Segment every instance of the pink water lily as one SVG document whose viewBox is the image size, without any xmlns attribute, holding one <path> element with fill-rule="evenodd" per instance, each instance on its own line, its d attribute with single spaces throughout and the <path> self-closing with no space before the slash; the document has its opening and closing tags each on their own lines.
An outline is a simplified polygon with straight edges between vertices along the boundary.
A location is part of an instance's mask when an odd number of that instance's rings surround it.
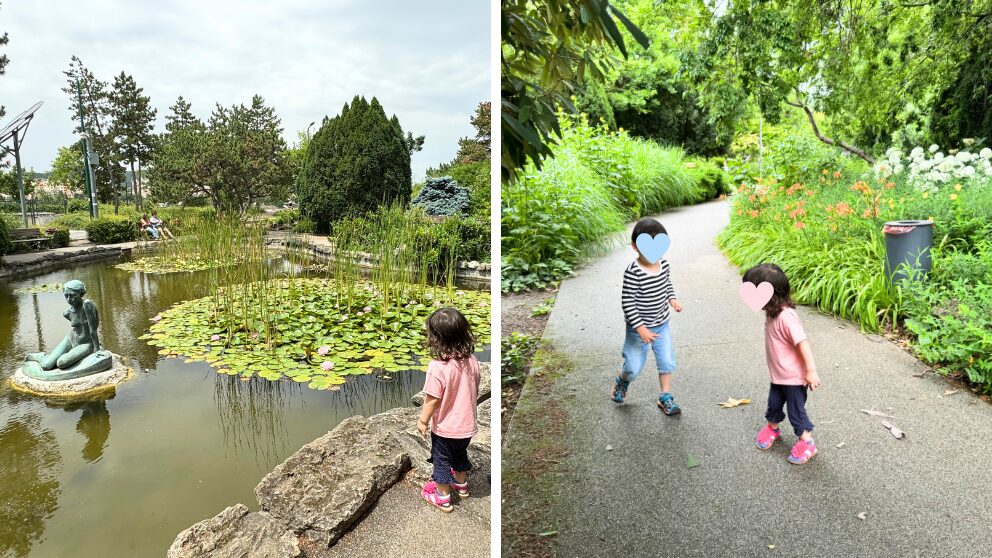
<svg viewBox="0 0 992 558">
<path fill-rule="evenodd" d="M 334 363 L 330 361 L 325 361 L 321 364 L 321 368 L 326 371 L 329 371 L 334 368 Z"/>
<path fill-rule="evenodd" d="M 325 356 L 330 352 L 331 348 L 330 346 L 326 345 L 325 345 L 318 348 L 317 353 L 321 356 Z"/>
<path fill-rule="evenodd" d="M 159 321 L 163 318 L 162 317 L 160 314 L 155 316 L 152 319 L 152 321 L 158 322 Z"/>
<path fill-rule="evenodd" d="M 216 334 L 215 334 L 210 337 L 211 341 L 219 341 L 221 338 L 221 336 Z"/>
</svg>

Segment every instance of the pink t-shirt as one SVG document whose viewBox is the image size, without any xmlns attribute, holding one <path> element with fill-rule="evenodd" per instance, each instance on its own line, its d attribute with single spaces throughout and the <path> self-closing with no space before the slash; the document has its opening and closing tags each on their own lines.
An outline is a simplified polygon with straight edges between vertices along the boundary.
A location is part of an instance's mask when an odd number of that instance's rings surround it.
<svg viewBox="0 0 992 558">
<path fill-rule="evenodd" d="M 767 361 L 772 383 L 783 385 L 805 385 L 805 365 L 797 346 L 807 338 L 798 315 L 795 309 L 786 307 L 782 309 L 781 313 L 775 318 L 766 317 L 765 333 L 765 344 Z"/>
<path fill-rule="evenodd" d="M 466 359 L 454 359 L 446 361 L 432 360 L 428 366 L 426 381 L 423 390 L 425 394 L 439 398 L 440 402 L 432 418 L 432 431 L 439 436 L 456 439 L 471 438 L 477 434 L 477 403 L 480 379 L 480 371 L 479 362 L 472 356 Z"/>
</svg>

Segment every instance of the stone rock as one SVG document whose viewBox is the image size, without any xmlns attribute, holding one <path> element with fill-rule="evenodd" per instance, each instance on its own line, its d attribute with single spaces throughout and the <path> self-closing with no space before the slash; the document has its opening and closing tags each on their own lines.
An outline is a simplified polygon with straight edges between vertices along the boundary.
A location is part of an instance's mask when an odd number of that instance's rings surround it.
<svg viewBox="0 0 992 558">
<path fill-rule="evenodd" d="M 303 556 L 296 535 L 274 520 L 266 512 L 250 512 L 246 506 L 238 504 L 226 509 L 213 518 L 202 521 L 185 530 L 178 536 L 167 552 L 167 558 L 299 558 Z"/>
<path fill-rule="evenodd" d="M 327 547 L 343 535 L 353 523 L 371 507 L 382 493 L 398 481 L 410 467 L 410 457 L 397 441 L 394 433 L 408 425 L 416 423 L 416 409 L 404 408 L 385 412 L 369 419 L 354 417 L 345 420 L 329 433 L 306 445 L 267 475 L 256 487 L 255 492 L 262 509 L 288 529 L 320 547 Z"/>
<path fill-rule="evenodd" d="M 132 372 L 130 368 L 124 363 L 119 355 L 111 353 L 112 357 L 112 368 L 108 371 L 72 379 L 52 381 L 35 379 L 25 374 L 23 368 L 19 368 L 10 379 L 10 383 L 14 388 L 37 395 L 59 397 L 77 397 L 116 386 L 130 377 Z"/>
</svg>

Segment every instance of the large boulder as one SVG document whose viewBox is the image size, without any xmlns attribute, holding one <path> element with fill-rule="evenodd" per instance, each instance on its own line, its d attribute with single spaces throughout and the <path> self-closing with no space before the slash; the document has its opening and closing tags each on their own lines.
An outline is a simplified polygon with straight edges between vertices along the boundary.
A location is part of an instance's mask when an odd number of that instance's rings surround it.
<svg viewBox="0 0 992 558">
<path fill-rule="evenodd" d="M 199 522 L 179 535 L 167 552 L 167 558 L 197 558 L 201 557 L 222 558 L 301 558 L 302 554 L 295 534 L 285 528 L 264 512 L 250 512 L 246 506 L 239 504 L 228 508 L 213 518 Z"/>
<path fill-rule="evenodd" d="M 255 490 L 260 507 L 283 525 L 317 546 L 327 547 L 343 535 L 357 518 L 361 517 L 376 501 L 380 495 L 399 480 L 410 467 L 410 457 L 396 440 L 394 434 L 399 424 L 416 422 L 415 409 L 391 410 L 371 418 L 353 417 L 345 420 L 329 433 L 306 445 L 264 477 Z"/>
</svg>

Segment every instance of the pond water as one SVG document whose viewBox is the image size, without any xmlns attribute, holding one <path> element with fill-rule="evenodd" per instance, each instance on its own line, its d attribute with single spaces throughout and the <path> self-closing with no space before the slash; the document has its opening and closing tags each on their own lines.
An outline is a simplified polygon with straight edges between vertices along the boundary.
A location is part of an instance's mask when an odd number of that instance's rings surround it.
<svg viewBox="0 0 992 558">
<path fill-rule="evenodd" d="M 114 269 L 115 261 L 102 261 L 0 282 L 0 490 L 0 557 L 161 558 L 179 532 L 237 502 L 257 510 L 253 489 L 262 477 L 303 445 L 320 436 L 349 416 L 373 414 L 409 404 L 409 398 L 422 387 L 422 372 L 393 373 L 388 381 L 372 376 L 351 377 L 339 392 L 317 391 L 292 381 L 271 382 L 257 377 L 247 380 L 215 373 L 207 364 L 160 357 L 155 349 L 137 338 L 149 328 L 150 318 L 177 302 L 206 295 L 198 274 L 147 275 Z M 6 382 L 26 353 L 54 348 L 68 330 L 62 314 L 67 305 L 61 293 L 15 294 L 14 289 L 60 282 L 80 278 L 101 312 L 101 344 L 133 361 L 136 377 L 117 387 L 115 396 L 107 400 L 57 404 L 12 390 Z"/>
</svg>

